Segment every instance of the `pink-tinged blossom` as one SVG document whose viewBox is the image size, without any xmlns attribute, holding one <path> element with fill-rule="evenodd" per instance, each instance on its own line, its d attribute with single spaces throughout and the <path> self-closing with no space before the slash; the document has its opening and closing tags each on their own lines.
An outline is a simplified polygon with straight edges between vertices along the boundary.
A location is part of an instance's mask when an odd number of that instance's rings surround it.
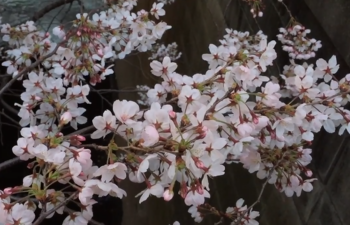
<svg viewBox="0 0 350 225">
<path fill-rule="evenodd" d="M 318 59 L 316 62 L 317 67 L 314 74 L 317 78 L 323 78 L 326 83 L 327 81 L 327 83 L 332 80 L 333 77 L 332 77 L 339 69 L 339 64 L 337 64 L 336 56 L 334 54 L 329 60 L 328 62 L 323 59 Z"/>
<path fill-rule="evenodd" d="M 155 196 L 159 198 L 163 196 L 164 191 L 164 187 L 158 183 L 156 183 L 145 190 L 139 193 L 136 197 L 139 197 L 137 196 L 141 195 L 139 202 L 140 204 L 144 201 L 151 195 Z"/>
<path fill-rule="evenodd" d="M 163 196 L 163 197 L 165 201 L 169 201 L 173 198 L 174 194 L 174 192 L 172 190 L 168 189 L 164 191 Z"/>
<path fill-rule="evenodd" d="M 222 46 L 220 46 L 218 47 L 213 44 L 210 44 L 209 47 L 210 54 L 207 53 L 202 55 L 202 59 L 208 62 L 209 64 L 209 68 L 212 69 L 213 69 L 224 62 L 225 55 L 227 55 L 227 53 L 226 49 Z"/>
<path fill-rule="evenodd" d="M 43 160 L 46 162 L 50 162 L 56 165 L 63 163 L 65 155 L 65 152 L 62 151 L 58 148 L 48 149 L 46 145 L 42 144 L 40 144 L 34 147 L 29 147 L 29 151 L 38 158 Z"/>
<path fill-rule="evenodd" d="M 201 214 L 198 210 L 197 206 L 193 205 L 188 209 L 188 211 L 191 215 L 191 217 L 195 219 L 193 220 L 198 223 L 199 223 L 203 220 L 203 216 Z"/>
<path fill-rule="evenodd" d="M 63 225 L 86 225 L 88 224 L 88 220 L 84 218 L 83 214 L 80 212 L 75 212 L 71 214 L 66 217 L 62 224 Z"/>
<path fill-rule="evenodd" d="M 205 200 L 205 198 L 210 198 L 210 195 L 208 191 L 204 189 L 202 194 L 200 194 L 196 191 L 195 190 L 191 190 L 191 188 L 188 189 L 190 189 L 187 194 L 185 198 L 185 204 L 189 206 L 191 205 L 198 206 L 204 204 Z"/>
<path fill-rule="evenodd" d="M 163 8 L 164 4 L 162 3 L 153 3 L 152 8 L 150 11 L 150 14 L 154 16 L 157 19 L 159 19 L 159 16 L 164 16 L 165 14 L 165 10 Z"/>
<path fill-rule="evenodd" d="M 88 220 L 88 221 L 92 219 L 93 215 L 93 205 L 97 203 L 97 201 L 91 199 L 91 200 L 88 201 L 86 205 L 85 204 L 81 210 L 81 212 L 84 218 Z"/>
<path fill-rule="evenodd" d="M 152 69 L 152 71 L 151 71 L 153 75 L 158 76 L 168 75 L 172 73 L 176 70 L 177 66 L 177 64 L 172 62 L 171 61 L 169 57 L 164 57 L 163 61 L 161 63 L 157 61 L 152 61 L 150 65 Z"/>
<path fill-rule="evenodd" d="M 147 147 L 151 146 L 155 144 L 159 141 L 159 134 L 155 127 L 151 126 L 146 126 L 143 130 L 142 135 L 141 133 L 141 138 L 142 138 L 144 142 L 141 144 L 146 147 Z"/>
<path fill-rule="evenodd" d="M 93 188 L 90 187 L 85 185 L 81 190 L 82 191 L 80 191 L 78 196 L 80 201 L 83 205 L 87 205 L 90 200 L 91 200 L 94 193 Z"/>
<path fill-rule="evenodd" d="M 113 178 L 114 176 L 118 178 L 119 179 L 124 179 L 126 178 L 126 174 L 127 168 L 125 165 L 126 164 L 116 162 L 116 163 L 108 165 L 105 165 L 99 168 L 93 175 L 96 177 L 101 176 L 101 181 L 104 182 L 110 182 Z"/>
<path fill-rule="evenodd" d="M 7 218 L 7 223 L 10 224 L 11 224 L 32 225 L 33 220 L 34 222 L 35 216 L 35 215 L 33 211 L 28 209 L 27 207 L 22 204 L 18 203 L 16 203 L 11 209 L 9 216 Z"/>
<path fill-rule="evenodd" d="M 22 185 L 25 187 L 30 187 L 32 185 L 33 181 L 33 175 L 28 175 L 27 177 L 26 175 L 23 179 L 23 181 Z"/>
<path fill-rule="evenodd" d="M 140 109 L 136 102 L 124 100 L 122 101 L 118 100 L 113 103 L 113 111 L 117 119 L 122 123 L 128 125 L 132 124 L 136 122 L 133 118 L 140 110 Z"/>
<path fill-rule="evenodd" d="M 1 224 L 6 224 L 7 216 L 8 216 L 8 212 L 5 208 L 4 202 L 2 201 L 0 201 L 0 224 L 3 223 Z"/>
<path fill-rule="evenodd" d="M 87 164 L 90 160 L 91 162 L 91 150 L 89 149 L 81 148 L 79 149 L 72 149 L 73 153 L 74 156 L 77 161 L 82 164 Z"/>
<path fill-rule="evenodd" d="M 240 158 L 241 163 L 243 163 L 244 168 L 248 169 L 249 172 L 252 173 L 259 170 L 260 165 L 261 163 L 261 159 L 260 155 L 257 151 L 251 150 L 245 150 L 247 151 L 243 152 Z"/>
<path fill-rule="evenodd" d="M 152 32 L 153 36 L 159 39 L 161 38 L 166 30 L 171 29 L 171 25 L 170 27 L 167 23 L 163 22 L 160 22 L 154 26 L 152 30 Z M 147 49 L 149 48 L 148 46 Z"/>
<path fill-rule="evenodd" d="M 276 45 L 276 41 L 272 41 L 267 44 L 267 39 L 263 39 L 260 43 L 260 50 L 263 51 L 264 51 L 261 56 L 259 62 L 260 67 L 261 67 L 263 72 L 265 72 L 267 70 L 267 66 L 272 65 L 273 61 L 277 58 L 277 54 L 274 49 L 275 45 Z"/>
<path fill-rule="evenodd" d="M 69 167 L 70 173 L 74 182 L 78 185 L 82 186 L 84 185 L 84 181 L 78 176 L 80 176 L 82 172 L 82 168 L 81 164 L 73 159 L 70 159 L 69 163 Z"/>
<path fill-rule="evenodd" d="M 17 156 L 22 160 L 26 160 L 36 157 L 29 151 L 29 147 L 30 148 L 34 146 L 34 140 L 25 138 L 19 138 L 17 141 L 17 145 L 12 148 L 13 153 Z"/>
<path fill-rule="evenodd" d="M 108 134 L 111 133 L 112 130 L 116 128 L 116 117 L 112 115 L 112 114 L 109 110 L 105 110 L 107 111 L 104 111 L 103 116 L 98 116 L 93 119 L 92 122 L 94 126 L 97 130 L 91 134 L 91 138 L 94 139 L 98 139 L 102 137 L 104 137 Z"/>
<path fill-rule="evenodd" d="M 144 173 L 149 169 L 150 165 L 149 160 L 153 159 L 154 158 L 158 157 L 158 155 L 156 154 L 151 154 L 149 155 L 145 158 L 144 158 L 140 164 L 136 175 L 139 180 L 141 180 L 143 176 L 141 175 Z"/>
<path fill-rule="evenodd" d="M 72 120 L 72 114 L 68 111 L 69 112 L 65 112 L 61 115 L 60 122 L 61 123 L 64 125 L 68 123 Z"/>
</svg>

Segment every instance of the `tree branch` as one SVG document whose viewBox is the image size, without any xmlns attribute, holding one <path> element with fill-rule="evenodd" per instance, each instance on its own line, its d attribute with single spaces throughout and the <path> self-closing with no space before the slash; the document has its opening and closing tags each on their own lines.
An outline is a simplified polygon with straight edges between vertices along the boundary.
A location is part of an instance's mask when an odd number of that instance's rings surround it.
<svg viewBox="0 0 350 225">
<path fill-rule="evenodd" d="M 55 54 L 60 46 L 64 43 L 68 41 L 67 40 L 61 41 L 63 42 L 58 43 L 54 50 L 50 53 L 40 58 L 30 66 L 25 68 L 22 72 L 20 72 L 15 76 L 5 85 L 1 88 L 0 93 L 0 97 L 18 78 L 29 72 L 36 67 L 41 63 L 47 59 Z"/>
<path fill-rule="evenodd" d="M 75 198 L 77 196 L 78 192 L 77 192 L 73 194 L 64 201 L 59 204 L 53 208 L 40 215 L 37 220 L 32 224 L 35 225 L 40 225 L 44 219 L 52 213 L 56 211 L 58 209 L 65 205 L 71 200 Z"/>
<path fill-rule="evenodd" d="M 0 171 L 1 171 L 8 168 L 13 166 L 21 162 L 20 158 L 18 157 L 14 158 L 13 158 L 1 163 L 0 164 Z"/>
<path fill-rule="evenodd" d="M 59 0 L 57 1 L 52 3 L 43 8 L 37 12 L 36 11 L 35 15 L 30 19 L 35 22 L 37 21 L 47 13 L 65 4 L 73 2 L 77 0 Z"/>
</svg>

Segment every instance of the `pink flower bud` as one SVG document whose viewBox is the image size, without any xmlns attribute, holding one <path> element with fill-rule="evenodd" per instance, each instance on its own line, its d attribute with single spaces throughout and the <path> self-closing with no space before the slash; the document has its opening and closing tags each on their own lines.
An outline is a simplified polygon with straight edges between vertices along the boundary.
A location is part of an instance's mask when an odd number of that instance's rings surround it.
<svg viewBox="0 0 350 225">
<path fill-rule="evenodd" d="M 171 190 L 168 189 L 163 193 L 163 197 L 165 201 L 169 201 L 173 198 L 174 194 L 175 193 Z"/>
<path fill-rule="evenodd" d="M 198 160 L 193 160 L 195 161 L 195 165 L 199 168 L 202 169 L 206 168 L 205 167 L 202 161 Z"/>
<path fill-rule="evenodd" d="M 170 118 L 172 119 L 176 119 L 176 113 L 174 111 L 170 111 L 169 114 Z"/>
<path fill-rule="evenodd" d="M 10 187 L 6 188 L 5 187 L 4 192 L 5 194 L 10 195 L 12 194 L 12 188 Z"/>
<path fill-rule="evenodd" d="M 62 132 L 60 132 L 56 134 L 55 137 L 58 138 L 63 137 L 64 136 Z"/>
<path fill-rule="evenodd" d="M 244 72 L 247 73 L 249 72 L 249 68 L 246 67 L 242 65 L 238 67 Z"/>
<path fill-rule="evenodd" d="M 32 169 L 34 166 L 35 160 L 34 162 L 28 163 L 27 166 L 28 169 Z"/>
<path fill-rule="evenodd" d="M 78 135 L 76 136 L 79 141 L 85 141 L 86 139 L 84 136 Z"/>
<path fill-rule="evenodd" d="M 310 177 L 314 174 L 313 173 L 312 171 L 308 169 L 308 170 L 305 171 L 305 175 L 308 177 Z"/>
<path fill-rule="evenodd" d="M 206 134 L 205 135 L 207 134 L 208 130 L 209 130 L 207 126 L 202 126 L 202 132 Z"/>
<path fill-rule="evenodd" d="M 146 126 L 141 135 L 142 139 L 144 140 L 143 145 L 144 146 L 150 146 L 158 142 L 159 140 L 159 134 L 155 127 L 151 126 Z"/>
<path fill-rule="evenodd" d="M 205 194 L 204 193 L 204 191 L 202 185 L 198 184 L 200 185 L 197 185 L 196 189 L 197 193 L 199 193 L 201 195 Z"/>
<path fill-rule="evenodd" d="M 276 140 L 277 138 L 277 136 L 275 132 L 273 131 L 270 132 L 271 138 L 272 139 Z"/>
<path fill-rule="evenodd" d="M 181 197 L 185 199 L 186 198 L 188 189 L 185 182 L 182 182 L 180 192 Z"/>
</svg>

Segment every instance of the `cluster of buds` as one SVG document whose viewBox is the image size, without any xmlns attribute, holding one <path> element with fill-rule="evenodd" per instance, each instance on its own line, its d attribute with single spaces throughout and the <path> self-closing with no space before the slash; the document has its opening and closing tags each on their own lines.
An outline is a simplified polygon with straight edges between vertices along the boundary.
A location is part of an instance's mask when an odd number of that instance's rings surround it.
<svg viewBox="0 0 350 225">
<path fill-rule="evenodd" d="M 137 85 L 136 88 L 138 95 L 139 95 L 138 104 L 143 105 L 149 105 L 147 94 L 146 95 L 147 91 L 151 88 L 146 85 Z"/>
<path fill-rule="evenodd" d="M 77 85 L 81 81 L 85 81 L 85 77 L 90 77 L 89 81 L 93 85 L 102 81 L 108 75 L 113 74 L 112 64 L 106 65 L 108 60 L 117 58 L 122 59 L 133 51 L 145 52 L 151 49 L 158 39 L 160 39 L 165 31 L 171 28 L 164 22 L 156 22 L 150 19 L 151 15 L 157 19 L 165 14 L 162 3 L 154 4 L 149 12 L 141 10 L 136 14 L 131 11 L 137 3 L 134 1 L 123 0 L 112 6 L 112 8 L 106 11 L 101 11 L 92 15 L 85 13 L 77 15 L 70 30 L 66 33 L 62 26 L 53 28 L 53 34 L 59 37 L 62 41 L 59 45 L 51 42 L 50 34 L 39 31 L 35 26 L 33 21 L 19 26 L 12 27 L 8 24 L 3 24 L 0 32 L 3 34 L 2 39 L 8 43 L 12 50 L 6 51 L 9 56 L 7 61 L 3 62 L 2 65 L 7 67 L 7 73 L 14 76 L 24 69 L 32 64 L 34 60 L 56 50 L 57 53 L 50 57 L 43 64 L 44 68 L 49 71 L 52 76 L 61 78 L 62 74 L 64 77 L 64 85 L 72 84 Z"/>
<path fill-rule="evenodd" d="M 260 214 L 259 212 L 255 211 L 254 211 L 250 208 L 247 207 L 247 205 L 242 205 L 244 204 L 244 200 L 242 198 L 238 200 L 237 199 L 236 206 L 234 207 L 228 207 L 225 215 L 232 220 L 233 220 L 232 224 L 236 224 L 249 225 L 258 224 L 258 222 L 256 220 L 256 219 Z"/>
<path fill-rule="evenodd" d="M 263 15 L 263 10 L 265 9 L 265 5 L 263 4 L 262 0 L 242 0 L 244 1 L 248 3 L 248 4 L 251 8 L 250 12 L 251 12 L 254 18 L 258 16 L 258 17 L 262 17 Z"/>
<path fill-rule="evenodd" d="M 159 2 L 164 4 L 165 6 L 167 4 L 171 4 L 175 2 L 175 0 L 156 0 Z"/>
<path fill-rule="evenodd" d="M 149 57 L 149 60 L 155 60 L 162 61 L 164 57 L 168 56 L 172 61 L 175 61 L 181 57 L 182 53 L 180 52 L 178 52 L 178 45 L 174 42 L 170 44 L 169 43 L 166 47 L 164 44 L 156 44 L 152 50 L 151 52 L 153 56 Z"/>
<path fill-rule="evenodd" d="M 321 46 L 322 48 L 321 42 L 313 38 L 308 38 L 307 36 L 311 31 L 303 26 L 301 25 L 294 25 L 287 28 L 280 28 L 280 34 L 277 35 L 278 39 L 283 45 L 283 50 L 289 53 L 289 57 L 293 59 L 306 60 L 311 59 L 309 58 L 315 57 L 316 52 Z"/>
</svg>

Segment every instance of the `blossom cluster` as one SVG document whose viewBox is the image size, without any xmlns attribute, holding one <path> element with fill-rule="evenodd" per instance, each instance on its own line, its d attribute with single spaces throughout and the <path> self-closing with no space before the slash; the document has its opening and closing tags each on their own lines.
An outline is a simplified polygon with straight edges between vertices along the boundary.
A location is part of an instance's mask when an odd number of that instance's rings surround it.
<svg viewBox="0 0 350 225">
<path fill-rule="evenodd" d="M 162 8 L 163 4 L 154 4 L 149 12 L 142 10 L 135 13 L 131 12 L 137 2 L 132 0 L 119 1 L 117 5 L 111 5 L 108 10 L 90 15 L 86 13 L 77 15 L 72 28 L 66 32 L 62 27 L 53 28 L 53 34 L 59 37 L 62 42 L 58 43 L 51 42 L 50 34 L 38 30 L 33 22 L 29 21 L 13 28 L 8 24 L 1 24 L 1 30 L 2 40 L 8 43 L 10 50 L 6 50 L 6 57 L 2 65 L 7 67 L 7 73 L 12 75 L 14 79 L 22 79 L 25 92 L 21 94 L 22 104 L 15 104 L 21 108 L 18 115 L 21 119 L 19 124 L 24 127 L 21 131 L 21 136 L 12 150 L 21 160 L 30 161 L 27 168 L 34 168 L 33 173 L 25 177 L 21 186 L 6 189 L 0 193 L 0 222 L 6 224 L 32 224 L 35 218 L 35 209 L 40 208 L 47 210 L 56 209 L 51 213 L 43 216 L 50 219 L 55 213 L 63 214 L 64 206 L 58 206 L 69 200 L 65 192 L 48 187 L 57 183 L 65 184 L 79 191 L 78 197 L 82 208 L 80 212 L 73 212 L 64 220 L 63 224 L 87 224 L 92 218 L 92 205 L 97 202 L 91 198 L 95 194 L 100 196 L 111 195 L 121 198 L 127 194 L 112 181 L 114 175 L 97 179 L 105 167 L 94 166 L 91 157 L 91 151 L 81 146 L 85 138 L 79 135 L 63 135 L 64 127 L 68 124 L 77 130 L 78 125 L 85 124 L 88 120 L 82 115 L 87 109 L 78 106 L 82 103 L 90 103 L 87 97 L 90 90 L 89 85 L 84 83 L 96 84 L 113 72 L 107 60 L 117 58 L 122 58 L 133 51 L 146 51 L 151 49 L 153 44 L 171 27 L 164 22 L 156 22 L 150 19 L 151 15 L 157 19 L 166 13 Z M 115 178 L 122 179 L 126 177 L 126 166 L 121 163 L 115 162 L 113 171 L 119 171 Z M 27 197 L 13 201 L 17 193 L 28 193 L 36 198 L 39 204 Z M 40 167 L 40 172 L 34 169 Z"/>
<path fill-rule="evenodd" d="M 263 15 L 263 11 L 265 8 L 265 6 L 262 0 L 243 0 L 243 1 L 248 3 L 249 7 L 250 5 L 251 7 L 250 11 L 252 15 L 254 18 L 258 16 L 258 17 L 262 17 Z"/>
<path fill-rule="evenodd" d="M 150 59 L 148 60 L 157 60 L 161 61 L 167 56 L 173 61 L 175 61 L 181 57 L 182 53 L 177 51 L 178 45 L 174 42 L 170 44 L 169 43 L 166 47 L 163 43 L 162 45 L 158 44 L 154 45 L 154 49 L 152 51 L 152 56 L 148 58 Z"/>
<path fill-rule="evenodd" d="M 316 52 L 321 46 L 322 48 L 321 42 L 313 38 L 308 38 L 307 35 L 311 32 L 310 29 L 306 29 L 303 25 L 295 25 L 287 28 L 280 28 L 280 34 L 277 35 L 278 39 L 283 45 L 283 50 L 289 53 L 289 57 L 294 59 L 307 60 L 316 56 Z"/>
<path fill-rule="evenodd" d="M 157 0 L 157 1 L 166 5 L 167 4 L 171 4 L 175 2 L 175 0 Z"/>
<path fill-rule="evenodd" d="M 57 53 L 47 59 L 43 65 L 46 70 L 54 77 L 59 77 L 64 76 L 64 85 L 71 83 L 76 84 L 86 79 L 84 77 L 89 76 L 89 81 L 93 85 L 104 80 L 106 76 L 112 73 L 112 64 L 105 66 L 108 60 L 116 58 L 122 59 L 128 54 L 135 50 L 143 52 L 151 49 L 158 39 L 160 39 L 165 31 L 171 28 L 164 22 L 155 22 L 150 19 L 151 15 L 157 19 L 165 14 L 162 3 L 154 4 L 149 12 L 141 10 L 136 13 L 131 12 L 137 1 L 124 0 L 115 5 L 111 5 L 107 11 L 101 11 L 89 17 L 87 13 L 77 15 L 77 19 L 73 21 L 73 27 L 66 33 L 62 27 L 55 27 L 52 33 L 60 38 L 66 43 L 64 48 L 50 41 L 50 34 L 38 31 L 33 22 L 27 22 L 27 23 L 16 27 L 12 27 L 8 24 L 2 25 L 1 33 L 3 34 L 3 40 L 8 42 L 12 50 L 8 51 L 9 59 L 1 64 L 7 67 L 7 73 L 15 76 L 26 67 L 30 66 L 34 60 L 38 59 L 42 56 L 53 51 L 58 46 L 59 48 Z"/>
<path fill-rule="evenodd" d="M 74 198 L 81 209 L 68 215 L 62 225 L 86 225 L 93 217 L 92 206 L 96 203 L 94 196 L 112 196 L 122 198 L 127 192 L 118 187 L 118 183 L 127 178 L 136 183 L 146 183 L 146 188 L 136 196 L 142 204 L 150 195 L 170 201 L 177 192 L 183 199 L 195 221 L 200 222 L 204 216 L 205 201 L 210 197 L 209 178 L 225 175 L 225 164 L 240 163 L 251 173 L 271 184 L 289 197 L 313 190 L 312 171 L 306 167 L 311 161 L 311 144 L 315 134 L 323 128 L 332 134 L 338 126 L 340 135 L 346 130 L 350 133 L 350 111 L 343 107 L 350 101 L 350 74 L 337 81 L 335 74 L 339 68 L 335 56 L 328 60 L 318 59 L 316 65 L 295 63 L 292 58 L 305 59 L 320 47 L 318 42 L 304 38 L 308 31 L 295 27 L 280 39 L 282 43 L 294 48 L 290 65 L 286 65 L 282 74 L 275 76 L 267 76 L 268 69 L 277 57 L 275 49 L 276 41 L 271 41 L 260 31 L 256 34 L 228 29 L 219 45 L 210 44 L 208 53 L 201 56 L 208 64 L 208 71 L 190 76 L 178 74 L 174 55 L 169 53 L 150 63 L 151 73 L 160 81 L 152 88 L 138 87 L 147 92 L 141 101 L 150 107 L 142 109 L 135 101 L 115 100 L 113 106 L 91 121 L 95 129 L 91 135 L 92 139 L 109 138 L 109 145 L 82 144 L 87 140 L 81 135 L 66 135 L 64 128 L 69 125 L 77 130 L 78 125 L 87 123 L 82 105 L 90 102 L 87 97 L 90 90 L 88 83 L 95 84 L 114 72 L 108 60 L 121 59 L 133 51 L 148 51 L 170 26 L 163 22 L 157 23 L 149 18 L 158 19 L 165 14 L 162 3 L 154 3 L 150 11 L 130 12 L 136 4 L 136 0 L 124 0 L 115 5 L 110 4 L 108 10 L 93 14 L 78 14 L 72 28 L 67 31 L 61 27 L 54 28 L 53 33 L 61 39 L 61 43 L 52 43 L 49 34 L 38 31 L 33 21 L 13 28 L 8 24 L 2 25 L 2 38 L 11 47 L 3 64 L 14 79 L 21 78 L 26 91 L 21 94 L 22 104 L 18 104 L 21 129 L 21 137 L 11 151 L 22 160 L 27 161 L 32 173 L 24 178 L 22 185 L 7 188 L 0 193 L 0 223 L 35 225 L 35 211 L 42 208 L 45 219 L 64 212 L 65 204 Z M 233 224 L 256 225 L 259 213 L 244 205 L 243 199 L 239 199 L 234 207 L 229 207 L 225 213 L 216 213 L 231 219 Z M 103 151 L 107 154 L 106 164 L 97 167 L 91 159 L 91 149 Z M 125 145 L 119 145 L 114 141 L 117 136 L 123 138 Z M 26 193 L 36 199 L 25 197 L 18 199 L 16 195 Z M 64 189 L 54 189 L 55 183 L 64 185 Z M 72 193 L 66 192 L 67 187 L 76 191 Z M 177 182 L 180 190 L 174 190 Z"/>
</svg>

